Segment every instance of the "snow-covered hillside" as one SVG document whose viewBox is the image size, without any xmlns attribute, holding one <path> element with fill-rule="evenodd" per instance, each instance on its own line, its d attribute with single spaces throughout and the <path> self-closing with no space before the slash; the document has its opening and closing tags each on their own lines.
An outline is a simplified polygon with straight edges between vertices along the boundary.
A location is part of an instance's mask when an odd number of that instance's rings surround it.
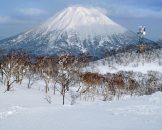
<svg viewBox="0 0 162 130">
<path fill-rule="evenodd" d="M 107 51 L 116 50 L 120 48 L 125 48 L 129 45 L 133 45 L 138 42 L 138 38 L 136 34 L 130 31 L 116 23 L 109 18 L 103 13 L 95 8 L 81 7 L 80 6 L 76 7 L 69 7 L 58 13 L 41 25 L 28 31 L 13 37 L 0 41 L 0 48 L 6 51 L 16 50 L 19 49 L 23 49 L 27 52 L 32 54 L 41 55 L 50 55 L 66 53 L 70 53 L 76 55 L 82 53 L 88 53 L 92 56 L 99 57 L 103 57 Z M 147 41 L 150 42 L 152 41 Z"/>
<path fill-rule="evenodd" d="M 6 92 L 2 91 L 2 86 L 0 86 L 0 130 L 48 130 L 56 129 L 59 130 L 105 130 L 138 130 L 136 129 L 143 130 L 161 130 L 162 126 L 161 122 L 162 118 L 162 93 L 158 92 L 154 94 L 149 96 L 133 97 L 131 98 L 127 97 L 123 97 L 123 99 L 110 102 L 97 101 L 93 102 L 83 102 L 79 99 L 76 105 L 70 105 L 69 101 L 70 100 L 66 99 L 67 105 L 63 106 L 59 103 L 60 97 L 55 96 L 51 96 L 52 103 L 50 104 L 44 99 L 45 97 L 44 92 L 32 89 L 28 89 L 20 87 L 15 87 L 14 91 Z"/>
<path fill-rule="evenodd" d="M 142 53 L 137 53 L 136 51 L 132 51 L 120 53 L 111 56 L 107 56 L 106 58 L 96 61 L 88 63 L 90 64 L 86 67 L 85 67 L 84 71 L 96 72 L 101 74 L 112 73 L 116 73 L 120 71 L 127 71 L 140 72 L 144 74 L 145 74 L 149 71 L 153 71 L 160 72 L 162 73 L 162 49 L 151 49 L 153 50 L 146 51 Z"/>
</svg>

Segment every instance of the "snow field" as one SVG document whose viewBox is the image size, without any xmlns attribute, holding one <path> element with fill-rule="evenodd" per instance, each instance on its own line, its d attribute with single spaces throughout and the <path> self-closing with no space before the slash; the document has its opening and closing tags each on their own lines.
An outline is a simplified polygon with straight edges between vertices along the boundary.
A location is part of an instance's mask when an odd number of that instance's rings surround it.
<svg viewBox="0 0 162 130">
<path fill-rule="evenodd" d="M 146 130 L 161 130 L 162 126 L 161 119 L 162 121 L 162 93 L 158 92 L 154 94 L 149 96 L 145 96 L 128 98 L 124 98 L 120 100 L 115 100 L 110 102 L 96 101 L 92 102 L 90 101 L 87 102 L 79 100 L 77 102 L 75 105 L 70 105 L 70 103 L 67 99 L 65 107 L 61 105 L 61 96 L 57 95 L 52 97 L 52 94 L 48 94 L 51 96 L 52 103 L 50 104 L 43 98 L 45 97 L 44 92 L 34 89 L 29 89 L 21 87 L 15 87 L 14 91 L 4 93 L 1 85 L 0 98 L 0 130 L 46 130 L 51 130 L 55 129 L 60 130 L 91 130 L 89 129 L 96 130 L 109 130 L 107 129 L 114 130 L 135 130 L 139 129 Z"/>
</svg>

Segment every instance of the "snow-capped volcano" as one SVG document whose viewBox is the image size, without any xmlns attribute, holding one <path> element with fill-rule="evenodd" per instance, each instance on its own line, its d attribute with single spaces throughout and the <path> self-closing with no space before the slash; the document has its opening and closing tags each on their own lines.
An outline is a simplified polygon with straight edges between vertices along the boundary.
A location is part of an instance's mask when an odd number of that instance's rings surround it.
<svg viewBox="0 0 162 130">
<path fill-rule="evenodd" d="M 43 24 L 26 32 L 16 36 L 0 41 L 0 45 L 1 49 L 8 51 L 20 49 L 24 49 L 28 53 L 39 55 L 58 55 L 64 53 L 70 53 L 76 55 L 81 53 L 88 52 L 92 56 L 99 57 L 103 57 L 107 51 L 115 50 L 119 48 L 123 48 L 129 45 L 136 44 L 138 41 L 137 35 L 134 33 L 119 25 L 113 21 L 109 18 L 101 11 L 95 8 L 78 7 L 69 7 L 60 12 L 48 20 Z"/>
<path fill-rule="evenodd" d="M 40 27 L 38 30 L 39 33 L 42 29 L 45 35 L 46 34 L 54 31 L 56 30 L 60 30 L 62 33 L 67 32 L 74 32 L 81 36 L 83 36 L 83 38 L 85 38 L 89 35 L 104 35 L 118 33 L 122 33 L 126 31 L 127 30 L 114 22 L 101 12 L 98 10 L 94 8 L 76 7 L 69 7 L 64 10 L 48 20 L 47 22 L 40 26 Z"/>
</svg>

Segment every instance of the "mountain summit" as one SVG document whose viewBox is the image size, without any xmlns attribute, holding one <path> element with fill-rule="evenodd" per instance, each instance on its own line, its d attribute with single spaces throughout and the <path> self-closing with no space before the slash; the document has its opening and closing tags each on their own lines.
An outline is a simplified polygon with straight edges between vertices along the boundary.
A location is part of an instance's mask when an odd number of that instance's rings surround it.
<svg viewBox="0 0 162 130">
<path fill-rule="evenodd" d="M 24 49 L 26 52 L 37 55 L 58 55 L 66 53 L 70 53 L 76 55 L 83 53 L 88 53 L 92 56 L 99 57 L 103 57 L 107 51 L 115 50 L 126 47 L 133 44 L 133 45 L 138 42 L 138 38 L 136 34 L 130 31 L 116 23 L 109 18 L 101 11 L 95 8 L 78 7 L 69 7 L 65 9 L 49 19 L 43 24 L 26 32 L 10 38 L 0 41 L 0 48 L 5 50 L 7 52 L 12 51 L 10 50 Z"/>
<path fill-rule="evenodd" d="M 99 35 L 104 35 L 118 33 L 122 33 L 126 31 L 126 29 L 117 24 L 110 19 L 104 14 L 98 10 L 94 8 L 76 7 L 68 7 L 61 12 L 56 15 L 48 20 L 47 22 L 40 26 L 40 29 L 38 29 L 38 32 L 42 30 L 44 31 L 44 34 L 57 30 L 61 31 L 61 35 L 62 34 L 66 32 L 74 32 L 78 34 L 79 36 L 83 36 L 83 38 L 85 38 L 89 35 L 94 35 L 92 36 Z"/>
</svg>

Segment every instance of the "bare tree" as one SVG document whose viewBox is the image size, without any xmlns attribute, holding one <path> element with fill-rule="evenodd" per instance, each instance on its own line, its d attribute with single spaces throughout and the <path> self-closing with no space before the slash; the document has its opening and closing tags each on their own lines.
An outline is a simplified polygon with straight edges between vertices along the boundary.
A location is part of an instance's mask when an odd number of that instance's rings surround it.
<svg viewBox="0 0 162 130">
<path fill-rule="evenodd" d="M 7 88 L 7 91 L 10 91 L 11 85 L 16 82 L 17 82 L 17 77 L 15 75 L 15 71 L 17 68 L 18 64 L 18 60 L 17 55 L 13 54 L 9 55 L 6 56 L 1 64 L 1 73 L 3 76 L 2 75 L 3 79 L 3 83 L 6 84 Z"/>
<path fill-rule="evenodd" d="M 76 71 L 77 73 L 76 69 L 77 69 L 76 65 L 78 62 L 78 61 L 75 57 L 67 55 L 63 56 L 62 55 L 59 59 L 59 65 L 58 78 L 58 82 L 61 86 L 61 94 L 63 98 L 63 106 L 65 103 L 65 95 L 68 90 L 69 92 L 69 87 L 74 85 L 75 84 L 77 80 L 75 79 L 77 78 L 76 73 L 77 75 Z"/>
<path fill-rule="evenodd" d="M 99 87 L 103 88 L 102 87 L 105 81 L 105 77 L 104 76 L 97 73 L 85 72 L 87 73 L 80 74 L 80 82 L 82 82 L 84 86 L 82 87 L 80 92 L 81 94 L 85 94 L 85 100 L 88 95 L 89 98 L 90 96 L 93 101 L 94 99 L 94 94 L 96 94 L 98 89 L 99 89 Z"/>
</svg>

